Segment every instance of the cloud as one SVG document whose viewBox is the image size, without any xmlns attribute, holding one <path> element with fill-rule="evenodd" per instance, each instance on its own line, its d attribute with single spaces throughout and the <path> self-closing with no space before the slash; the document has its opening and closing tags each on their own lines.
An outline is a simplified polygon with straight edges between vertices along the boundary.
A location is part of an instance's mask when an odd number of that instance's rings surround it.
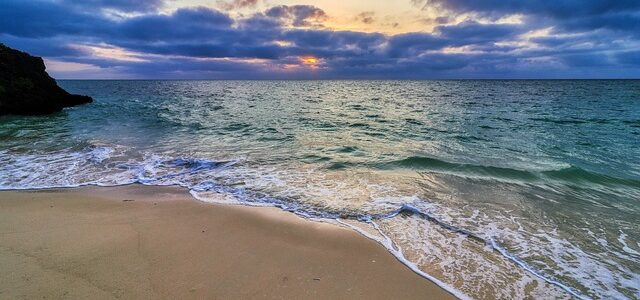
<svg viewBox="0 0 640 300">
<path fill-rule="evenodd" d="M 627 66 L 636 67 L 640 67 L 640 50 L 634 50 L 630 51 L 627 51 L 615 54 L 615 59 L 620 63 Z"/>
<path fill-rule="evenodd" d="M 311 5 L 294 5 L 292 6 L 283 5 L 270 8 L 265 13 L 266 16 L 282 20 L 288 20 L 292 26 L 300 27 L 303 26 L 321 26 L 322 22 L 328 19 L 328 15 L 321 9 Z"/>
<path fill-rule="evenodd" d="M 616 13 L 614 14 L 606 14 L 576 18 L 571 18 L 558 23 L 557 27 L 563 30 L 572 32 L 589 31 L 600 29 L 605 29 L 613 31 L 625 33 L 640 37 L 640 13 Z"/>
<path fill-rule="evenodd" d="M 560 0 L 558 9 L 544 3 L 511 0 L 498 3 L 487 1 L 433 0 L 444 9 L 470 15 L 457 24 L 455 15 L 433 17 L 434 32 L 413 32 L 391 35 L 387 34 L 332 30 L 322 25 L 330 18 L 321 8 L 308 5 L 275 6 L 260 12 L 239 15 L 207 7 L 186 7 L 164 12 L 162 1 L 139 1 L 5 0 L 0 2 L 0 42 L 56 61 L 61 68 L 72 65 L 95 66 L 111 76 L 117 75 L 129 78 L 369 78 L 546 77 L 591 75 L 640 77 L 638 68 L 640 40 L 636 4 L 626 1 L 596 5 L 589 1 L 573 15 L 564 16 L 575 2 Z M 312 72 L 299 61 L 301 56 L 315 56 L 320 60 Z M 353 17 L 366 25 L 375 22 L 375 13 L 365 12 Z M 84 70 L 91 70 L 91 76 L 96 76 L 96 69 L 82 67 L 73 72 L 60 72 L 63 76 L 81 75 Z M 525 14 L 518 22 L 504 22 L 499 19 L 512 14 Z M 257 1 L 226 1 L 227 4 L 253 6 Z M 113 15 L 112 10 L 130 14 Z"/>
<path fill-rule="evenodd" d="M 63 34 L 74 35 L 81 35 L 96 31 L 104 26 L 108 26 L 110 22 L 100 15 L 95 15 L 77 10 L 73 7 L 69 7 L 59 3 L 48 1 L 3 0 L 0 4 L 0 33 L 8 33 L 16 36 L 31 37 L 49 37 Z"/>
<path fill-rule="evenodd" d="M 51 38 L 21 38 L 13 36 L 0 34 L 0 41 L 20 50 L 30 53 L 37 53 L 37 55 L 51 58 L 64 57 L 78 57 L 90 54 L 79 48 L 73 47 L 67 44 L 67 41 L 63 39 Z"/>
<path fill-rule="evenodd" d="M 283 32 L 282 37 L 299 47 L 306 48 L 323 48 L 335 50 L 344 49 L 357 49 L 364 50 L 368 49 L 373 50 L 383 44 L 387 38 L 384 35 L 376 33 L 365 33 L 349 31 L 314 30 L 290 30 Z"/>
<path fill-rule="evenodd" d="M 77 7 L 84 10 L 101 9 L 111 9 L 124 12 L 144 12 L 155 11 L 164 5 L 164 0 L 134 0 L 136 1 L 128 0 L 62 0 L 63 4 L 69 7 Z"/>
<path fill-rule="evenodd" d="M 386 53 L 389 57 L 398 58 L 416 56 L 425 51 L 441 49 L 449 45 L 446 39 L 432 34 L 424 33 L 409 33 L 405 34 L 401 34 L 393 36 L 388 40 L 386 50 L 385 48 Z"/>
<path fill-rule="evenodd" d="M 375 12 L 369 11 L 367 12 L 363 12 L 357 15 L 355 18 L 356 21 L 361 22 L 365 24 L 371 24 L 375 22 L 376 21 L 374 17 L 375 17 Z"/>
<path fill-rule="evenodd" d="M 216 2 L 217 6 L 224 10 L 232 10 L 246 8 L 252 8 L 256 7 L 259 1 L 260 0 L 231 0 L 227 1 L 223 0 L 219 0 Z"/>
<path fill-rule="evenodd" d="M 436 33 L 449 40 L 451 45 L 458 45 L 492 43 L 513 39 L 517 35 L 526 32 L 526 28 L 518 25 L 508 24 L 483 24 L 473 21 L 467 21 L 454 25 L 442 25 L 435 28 Z"/>
<path fill-rule="evenodd" d="M 411 0 L 415 3 L 422 3 L 432 5 L 447 11 L 460 14 L 465 13 L 473 13 L 488 17 L 499 18 L 508 15 L 526 15 L 534 18 L 533 22 L 550 22 L 559 28 L 567 30 L 588 30 L 602 28 L 608 28 L 618 30 L 637 31 L 640 26 L 640 1 L 632 0 L 620 0 L 616 1 L 600 0 L 560 0 L 552 1 L 512 0 L 502 1 L 480 0 Z"/>
<path fill-rule="evenodd" d="M 633 0 L 621 0 L 617 1 L 597 0 L 567 0 L 545 1 L 517 0 L 496 1 L 488 0 L 434 0 L 424 1 L 421 2 L 427 2 L 431 5 L 435 5 L 448 10 L 459 12 L 477 12 L 487 14 L 501 15 L 518 13 L 550 16 L 556 18 L 566 18 L 578 16 L 589 16 L 623 12 L 637 12 L 640 7 L 640 2 Z M 419 1 L 414 1 L 414 3 L 419 3 Z"/>
<path fill-rule="evenodd" d="M 119 22 L 114 22 L 107 27 L 108 34 L 104 35 L 104 39 L 110 39 L 119 38 L 125 40 L 148 41 L 162 42 L 171 41 L 202 39 L 211 39 L 220 38 L 228 33 L 228 29 L 235 22 L 227 15 L 218 11 L 203 7 L 177 9 L 172 15 L 146 15 L 129 18 Z"/>
</svg>

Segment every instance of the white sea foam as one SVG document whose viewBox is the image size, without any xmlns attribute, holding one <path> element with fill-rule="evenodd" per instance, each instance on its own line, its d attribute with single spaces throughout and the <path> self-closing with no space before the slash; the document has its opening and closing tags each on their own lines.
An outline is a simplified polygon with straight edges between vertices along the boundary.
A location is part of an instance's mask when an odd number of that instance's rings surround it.
<svg viewBox="0 0 640 300">
<path fill-rule="evenodd" d="M 329 172 L 303 166 L 281 168 L 249 165 L 240 160 L 215 161 L 173 157 L 151 153 L 139 153 L 118 145 L 91 145 L 79 151 L 63 151 L 45 154 L 0 152 L 0 189 L 30 189 L 100 185 L 107 186 L 137 183 L 149 185 L 176 185 L 188 188 L 194 197 L 205 202 L 278 207 L 305 217 L 323 220 L 335 220 L 379 242 L 401 261 L 417 273 L 431 280 L 461 298 L 482 298 L 492 292 L 500 298 L 563 297 L 563 290 L 579 298 L 587 298 L 587 295 L 554 278 L 572 278 L 590 294 L 617 298 L 627 298 L 615 286 L 633 290 L 640 281 L 640 276 L 624 266 L 609 262 L 620 271 L 615 272 L 563 237 L 553 227 L 537 233 L 510 212 L 487 215 L 488 210 L 469 209 L 454 202 L 447 206 L 417 196 L 412 188 L 401 184 L 390 185 L 385 174 L 364 176 L 356 171 Z M 618 240 L 625 254 L 637 257 L 638 253 L 628 245 L 625 233 L 621 231 Z M 349 218 L 373 226 L 378 234 L 374 235 L 340 218 Z M 537 255 L 546 255 L 557 267 L 545 268 L 544 262 L 537 261 Z M 496 290 L 477 290 L 480 285 L 493 286 Z M 451 195 L 433 195 L 441 198 L 452 200 Z M 604 247 L 608 246 L 607 240 L 598 242 Z"/>
</svg>

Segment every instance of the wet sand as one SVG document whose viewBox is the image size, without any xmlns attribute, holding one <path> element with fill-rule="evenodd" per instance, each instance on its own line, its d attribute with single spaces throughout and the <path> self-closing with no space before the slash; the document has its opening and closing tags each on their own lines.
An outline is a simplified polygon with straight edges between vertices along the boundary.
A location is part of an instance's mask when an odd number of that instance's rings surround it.
<svg viewBox="0 0 640 300">
<path fill-rule="evenodd" d="M 139 299 L 178 298 L 201 299 L 455 299 L 449 293 L 410 270 L 378 244 L 350 230 L 333 225 L 309 221 L 277 209 L 207 204 L 195 200 L 185 190 L 172 187 L 151 187 L 133 185 L 113 188 L 93 187 L 39 191 L 0 191 L 0 299 L 110 299 L 114 298 Z"/>
</svg>

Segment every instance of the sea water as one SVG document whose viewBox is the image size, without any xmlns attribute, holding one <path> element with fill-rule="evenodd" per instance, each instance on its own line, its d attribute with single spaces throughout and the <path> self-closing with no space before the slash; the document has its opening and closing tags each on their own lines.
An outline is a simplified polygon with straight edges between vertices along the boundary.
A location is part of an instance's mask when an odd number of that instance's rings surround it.
<svg viewBox="0 0 640 300">
<path fill-rule="evenodd" d="M 348 226 L 381 243 L 410 268 L 464 298 L 559 298 L 640 299 L 640 81 L 60 81 L 68 91 L 92 96 L 96 102 L 48 116 L 30 117 L 7 116 L 0 118 L 0 189 L 30 189 L 92 185 L 114 186 L 135 183 L 150 185 L 178 185 L 188 188 L 198 200 L 233 204 L 276 206 L 311 219 Z"/>
</svg>

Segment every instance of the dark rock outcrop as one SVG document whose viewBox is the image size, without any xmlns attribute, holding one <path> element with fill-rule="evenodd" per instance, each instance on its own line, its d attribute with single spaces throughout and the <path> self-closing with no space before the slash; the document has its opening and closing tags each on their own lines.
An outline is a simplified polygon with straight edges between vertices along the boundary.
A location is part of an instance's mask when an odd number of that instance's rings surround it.
<svg viewBox="0 0 640 300">
<path fill-rule="evenodd" d="M 58 86 L 55 80 L 48 75 L 45 70 L 45 66 L 42 58 L 32 56 L 28 54 L 8 47 L 0 43 L 0 115 L 10 114 L 27 115 L 36 115 L 54 113 L 62 110 L 63 108 L 92 102 L 92 98 L 87 96 L 73 95 L 67 92 Z"/>
</svg>

